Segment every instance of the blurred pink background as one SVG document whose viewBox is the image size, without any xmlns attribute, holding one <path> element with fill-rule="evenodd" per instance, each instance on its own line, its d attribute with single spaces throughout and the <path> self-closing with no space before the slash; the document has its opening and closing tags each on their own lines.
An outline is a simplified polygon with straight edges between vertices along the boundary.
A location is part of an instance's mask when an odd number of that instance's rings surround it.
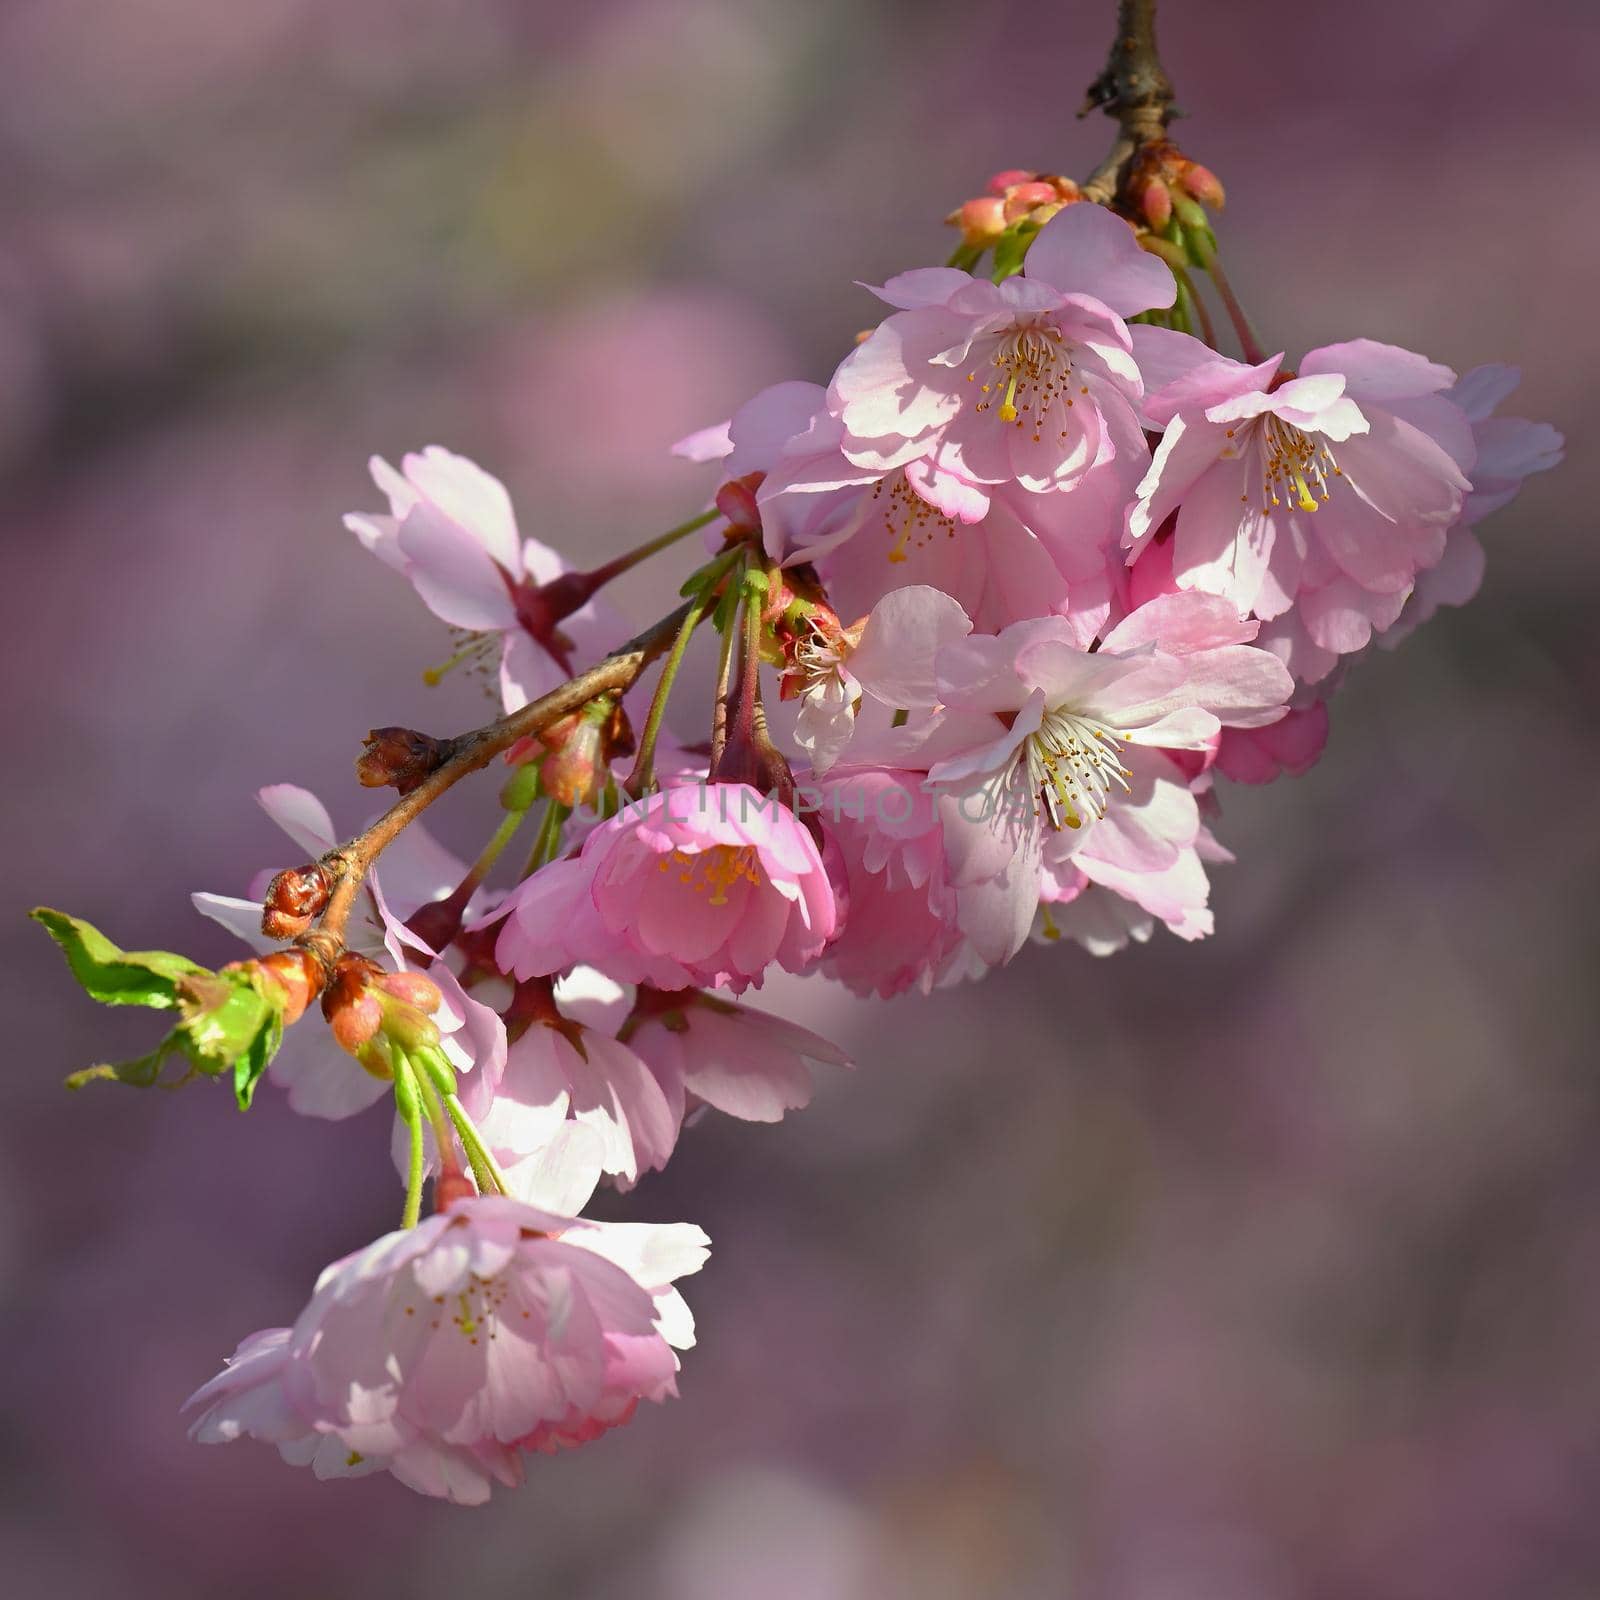
<svg viewBox="0 0 1600 1600">
<path fill-rule="evenodd" d="M 854 285 L 947 253 L 940 217 L 1002 166 L 1089 170 L 1110 127 L 1071 116 L 1110 39 L 1110 1 L 476 0 L 9 0 L 0 11 L 0 449 L 7 760 L 6 1056 L 0 1566 L 17 1594 L 510 1596 L 1095 1597 L 1107 1600 L 1567 1600 L 1600 1593 L 1600 1098 L 1595 1087 L 1596 505 L 1600 475 L 1581 428 L 1593 385 L 1595 11 L 1580 0 L 1175 4 L 1162 25 L 1190 149 L 1229 184 L 1222 238 L 1233 280 L 1266 336 L 1295 348 L 1365 333 L 1464 367 L 1499 358 L 1525 368 L 1516 410 L 1564 428 L 1572 459 L 1487 526 L 1492 565 L 1482 600 L 1358 672 L 1336 705 L 1330 754 L 1306 780 L 1226 794 L 1216 938 L 1192 948 L 1165 937 L 1113 961 L 1033 949 L 983 987 L 869 1008 L 819 984 L 768 991 L 860 1060 L 780 1128 L 704 1123 L 665 1173 L 601 1213 L 703 1223 L 716 1249 L 690 1294 L 702 1332 L 675 1403 L 472 1513 L 418 1500 L 385 1478 L 321 1486 L 262 1447 L 189 1447 L 176 1407 L 248 1330 L 292 1318 L 320 1265 L 395 1222 L 385 1121 L 297 1122 L 270 1091 L 241 1119 L 223 1089 L 63 1092 L 65 1072 L 150 1037 L 150 1021 L 92 1007 L 20 910 L 42 900 L 93 918 L 118 938 L 225 960 L 229 942 L 186 902 L 286 859 L 250 793 L 271 780 L 311 785 L 349 828 L 372 810 L 350 771 L 364 729 L 396 721 L 451 732 L 488 711 L 475 685 L 421 686 L 447 635 L 338 525 L 342 511 L 375 504 L 363 462 L 437 441 L 474 455 L 513 486 L 525 527 L 589 564 L 695 509 L 705 482 L 665 447 L 771 380 L 823 376 L 874 306 Z M 493 805 L 487 783 L 441 810 L 440 831 L 470 849 Z M 676 566 L 621 586 L 641 620 Z"/>
</svg>

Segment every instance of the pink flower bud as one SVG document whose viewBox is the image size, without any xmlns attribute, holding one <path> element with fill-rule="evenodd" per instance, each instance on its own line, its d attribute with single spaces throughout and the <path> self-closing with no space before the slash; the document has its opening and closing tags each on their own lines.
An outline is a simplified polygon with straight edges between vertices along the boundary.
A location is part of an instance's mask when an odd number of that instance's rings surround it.
<svg viewBox="0 0 1600 1600">
<path fill-rule="evenodd" d="M 1221 210 L 1225 203 L 1225 193 L 1221 181 L 1208 168 L 1193 162 L 1187 164 L 1181 179 L 1184 189 L 1197 200 L 1215 210 Z"/>
<path fill-rule="evenodd" d="M 1003 196 L 1010 190 L 1021 184 L 1032 182 L 1035 176 L 1033 172 L 1022 169 L 1006 169 L 993 175 L 988 182 L 988 190 L 994 195 Z"/>
<path fill-rule="evenodd" d="M 1165 183 L 1158 179 L 1151 179 L 1137 191 L 1135 198 L 1141 213 L 1152 228 L 1163 229 L 1171 218 L 1173 208 L 1171 194 Z"/>
<path fill-rule="evenodd" d="M 947 219 L 960 228 L 964 243 L 973 246 L 984 246 L 996 239 L 1004 232 L 1006 224 L 1004 203 L 999 197 L 980 197 L 965 202 Z"/>
<path fill-rule="evenodd" d="M 1058 196 L 1053 186 L 1045 182 L 1031 181 L 1013 186 L 1005 196 L 1003 211 L 1005 220 L 1008 224 L 1019 220 L 1037 207 L 1057 202 Z"/>
<path fill-rule="evenodd" d="M 715 501 L 718 510 L 728 521 L 734 530 L 743 533 L 758 533 L 762 527 L 755 492 L 764 478 L 763 473 L 750 473 L 741 478 L 724 483 L 716 492 Z"/>
<path fill-rule="evenodd" d="M 436 983 L 424 973 L 409 970 L 384 974 L 375 980 L 375 986 L 389 995 L 426 1014 L 436 1012 L 442 1003 L 442 995 Z"/>
<path fill-rule="evenodd" d="M 384 1009 L 380 998 L 369 991 L 363 991 L 360 995 L 335 1007 L 328 1018 L 331 1032 L 339 1046 L 349 1054 L 358 1057 L 377 1034 L 383 1023 Z"/>
</svg>

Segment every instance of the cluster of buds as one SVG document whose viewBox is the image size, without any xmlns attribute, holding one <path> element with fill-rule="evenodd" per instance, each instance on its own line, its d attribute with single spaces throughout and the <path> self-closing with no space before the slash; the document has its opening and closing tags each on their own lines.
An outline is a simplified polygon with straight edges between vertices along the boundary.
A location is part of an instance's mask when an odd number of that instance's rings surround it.
<svg viewBox="0 0 1600 1600">
<path fill-rule="evenodd" d="M 365 788 L 394 787 L 402 796 L 414 789 L 449 758 L 455 741 L 438 739 L 405 727 L 386 727 L 369 731 L 356 765 L 358 782 Z"/>
<path fill-rule="evenodd" d="M 309 863 L 279 872 L 271 881 L 264 896 L 261 929 L 266 938 L 282 940 L 295 939 L 309 930 L 313 922 L 326 908 L 332 888 L 331 873 L 320 863 Z"/>
<path fill-rule="evenodd" d="M 1183 155 L 1176 145 L 1167 141 L 1143 147 L 1134 161 L 1123 185 L 1123 200 L 1136 217 L 1158 232 L 1166 228 L 1177 210 L 1181 214 L 1196 203 L 1219 212 L 1225 203 L 1224 187 L 1213 172 Z"/>
<path fill-rule="evenodd" d="M 1065 205 L 1081 199 L 1079 185 L 1070 178 L 1013 168 L 995 174 L 988 182 L 987 193 L 964 202 L 946 217 L 946 222 L 961 229 L 963 248 L 980 251 L 992 245 L 1010 228 L 1025 221 L 1039 227 Z"/>
<path fill-rule="evenodd" d="M 363 955 L 347 951 L 336 960 L 322 995 L 321 1010 L 338 1045 L 372 1075 L 386 1079 L 394 1077 L 396 1050 L 409 1055 L 438 1048 L 440 1031 L 431 1018 L 443 1002 L 439 986 L 423 973 L 408 971 L 390 972 Z"/>
</svg>

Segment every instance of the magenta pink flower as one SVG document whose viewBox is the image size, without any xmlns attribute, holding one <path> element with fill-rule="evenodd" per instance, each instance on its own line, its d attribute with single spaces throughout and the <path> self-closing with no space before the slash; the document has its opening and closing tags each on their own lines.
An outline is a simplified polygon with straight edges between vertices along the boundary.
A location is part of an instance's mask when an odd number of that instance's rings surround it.
<svg viewBox="0 0 1600 1600">
<path fill-rule="evenodd" d="M 829 406 L 843 426 L 842 452 L 848 461 L 880 474 L 921 462 L 938 478 L 919 487 L 938 509 L 955 516 L 984 486 L 1012 483 L 1037 493 L 1076 489 L 1105 471 L 1130 488 L 1147 457 L 1135 410 L 1142 391 L 1125 316 L 1172 302 L 1175 290 L 1170 270 L 1138 246 L 1132 229 L 1113 213 L 1092 204 L 1069 205 L 1047 223 L 1030 246 L 1025 275 L 997 284 L 951 268 L 920 269 L 892 278 L 879 293 L 896 310 L 841 365 L 829 390 Z"/>
<path fill-rule="evenodd" d="M 683 783 L 634 802 L 590 833 L 577 857 L 550 864 L 517 887 L 493 916 L 507 918 L 495 951 L 501 968 L 521 978 L 550 975 L 584 963 L 621 982 L 647 982 L 658 988 L 758 986 L 770 965 L 801 972 L 814 963 L 834 933 L 840 916 L 830 881 L 813 837 L 791 811 L 744 784 Z"/>
<path fill-rule="evenodd" d="M 1281 355 L 1254 367 L 1228 360 L 1183 334 L 1147 327 L 1134 337 L 1140 361 L 1169 380 L 1146 397 L 1146 416 L 1166 430 L 1128 518 L 1127 541 L 1134 561 L 1167 518 L 1177 513 L 1171 561 L 1178 586 L 1225 596 L 1238 610 L 1271 621 L 1294 611 L 1296 624 L 1274 631 L 1281 649 L 1302 682 L 1323 677 L 1332 658 L 1359 650 L 1397 619 L 1418 573 L 1441 561 L 1448 528 L 1460 513 L 1474 452 L 1465 416 L 1442 395 L 1454 374 L 1410 352 L 1364 339 L 1311 351 L 1287 381 L 1280 376 Z"/>
<path fill-rule="evenodd" d="M 616 616 L 593 600 L 570 612 L 540 589 L 568 570 L 558 554 L 537 540 L 522 538 L 505 485 L 471 461 L 435 445 L 403 458 L 401 473 L 377 456 L 370 462 L 374 481 L 390 500 L 390 513 L 352 513 L 344 521 L 368 549 L 408 578 L 429 609 L 463 635 L 462 655 L 497 666 L 503 705 L 512 711 L 554 688 L 571 675 L 578 657 L 597 655 L 621 634 Z"/>
<path fill-rule="evenodd" d="M 330 1475 L 382 1468 L 421 1492 L 470 1504 L 487 1499 L 494 1481 L 514 1485 L 522 1476 L 521 1452 L 580 1442 L 628 1419 L 641 1398 L 660 1402 L 676 1393 L 673 1342 L 692 1343 L 692 1322 L 670 1282 L 702 1264 L 706 1241 L 697 1228 L 634 1225 L 615 1238 L 607 1225 L 560 1218 L 510 1200 L 472 1197 L 406 1231 L 391 1234 L 326 1269 L 293 1330 L 270 1330 L 245 1341 L 225 1371 L 188 1402 L 204 1408 L 191 1433 L 204 1443 L 250 1436 L 277 1444 L 287 1459 Z"/>
</svg>

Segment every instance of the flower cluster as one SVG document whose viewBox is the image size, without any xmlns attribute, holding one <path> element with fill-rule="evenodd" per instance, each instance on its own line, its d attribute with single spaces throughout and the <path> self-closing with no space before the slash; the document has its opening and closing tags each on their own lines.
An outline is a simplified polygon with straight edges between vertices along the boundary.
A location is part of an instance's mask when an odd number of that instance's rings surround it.
<svg viewBox="0 0 1600 1600">
<path fill-rule="evenodd" d="M 302 1114 L 341 1119 L 393 1098 L 395 1159 L 407 1186 L 402 1228 L 326 1269 L 295 1325 L 255 1334 L 194 1398 L 196 1439 L 260 1438 L 325 1477 L 385 1470 L 418 1491 L 470 1503 L 522 1477 L 526 1455 L 589 1441 L 670 1394 L 694 1324 L 672 1283 L 701 1266 L 706 1240 L 696 1227 L 599 1224 L 579 1215 L 601 1182 L 628 1189 L 665 1165 L 701 1114 L 771 1122 L 809 1101 L 815 1068 L 848 1065 L 830 1042 L 746 1002 L 771 971 L 832 977 L 864 997 L 971 981 L 1038 940 L 1109 954 L 1163 926 L 1186 941 L 1212 932 L 1208 868 L 1226 860 L 1217 777 L 1255 784 L 1312 767 L 1329 735 L 1327 701 L 1355 659 L 1474 594 L 1483 569 L 1476 524 L 1561 454 L 1553 429 L 1495 415 L 1517 376 L 1503 367 L 1457 374 L 1419 355 L 1365 338 L 1264 359 L 1240 314 L 1241 361 L 1221 352 L 1199 312 L 1190 267 L 1208 271 L 1235 312 L 1199 203 L 1221 204 L 1217 179 L 1163 143 L 1138 162 L 1116 210 L 1064 179 L 1009 172 L 959 212 L 958 264 L 905 271 L 874 291 L 887 310 L 824 383 L 779 382 L 677 448 L 720 472 L 703 513 L 602 568 L 581 573 L 519 529 L 507 490 L 479 466 L 437 447 L 371 469 L 388 507 L 345 522 L 458 635 L 455 657 L 493 674 L 502 718 L 455 741 L 390 727 L 370 733 L 359 776 L 406 798 L 346 845 L 318 800 L 288 785 L 260 796 L 307 862 L 259 877 L 245 898 L 196 895 L 198 908 L 254 945 L 256 957 L 210 975 L 177 957 L 130 955 L 69 918 L 47 923 L 97 997 L 181 1008 L 170 1046 L 208 1075 L 240 1056 L 241 1104 L 263 1070 Z M 497 754 L 505 760 L 504 822 L 474 863 L 457 860 L 413 820 L 425 803 Z M 680 610 L 634 641 L 597 594 L 609 577 L 704 530 Z M 671 732 L 667 707 L 700 627 L 721 637 L 709 727 Z M 521 872 L 502 870 L 505 848 L 530 816 L 537 834 Z M 319 993 L 328 1032 L 293 1022 Z"/>
</svg>

